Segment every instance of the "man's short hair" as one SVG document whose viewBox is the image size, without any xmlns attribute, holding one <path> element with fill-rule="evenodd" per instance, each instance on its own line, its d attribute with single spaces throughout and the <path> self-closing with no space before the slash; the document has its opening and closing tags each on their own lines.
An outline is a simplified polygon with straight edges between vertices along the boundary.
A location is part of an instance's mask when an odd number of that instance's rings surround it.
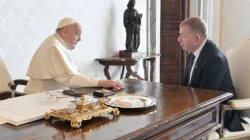
<svg viewBox="0 0 250 140">
<path fill-rule="evenodd" d="M 181 22 L 180 27 L 184 25 L 186 25 L 190 27 L 193 32 L 197 33 L 201 36 L 205 38 L 209 37 L 208 36 L 208 28 L 206 23 L 202 18 L 198 17 L 191 17 L 189 18 L 188 18 Z"/>
</svg>

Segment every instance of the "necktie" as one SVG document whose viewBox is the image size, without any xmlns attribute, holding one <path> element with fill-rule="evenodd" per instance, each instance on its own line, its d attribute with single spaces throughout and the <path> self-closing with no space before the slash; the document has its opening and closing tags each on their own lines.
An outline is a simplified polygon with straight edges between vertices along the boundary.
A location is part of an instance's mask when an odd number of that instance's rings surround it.
<svg viewBox="0 0 250 140">
<path fill-rule="evenodd" d="M 195 57 L 196 56 L 192 53 L 189 54 L 189 59 L 187 69 L 187 85 L 188 85 L 190 80 L 188 79 L 190 79 L 190 75 L 192 67 Z"/>
</svg>

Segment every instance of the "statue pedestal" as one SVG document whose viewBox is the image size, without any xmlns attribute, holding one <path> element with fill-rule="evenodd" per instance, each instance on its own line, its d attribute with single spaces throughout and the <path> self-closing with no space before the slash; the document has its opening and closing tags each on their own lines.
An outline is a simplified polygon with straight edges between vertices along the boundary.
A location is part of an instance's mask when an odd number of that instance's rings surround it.
<svg viewBox="0 0 250 140">
<path fill-rule="evenodd" d="M 132 58 L 136 57 L 140 57 L 145 53 L 139 52 L 127 52 L 123 50 L 122 50 L 120 51 L 119 52 L 119 57 L 125 57 Z"/>
</svg>

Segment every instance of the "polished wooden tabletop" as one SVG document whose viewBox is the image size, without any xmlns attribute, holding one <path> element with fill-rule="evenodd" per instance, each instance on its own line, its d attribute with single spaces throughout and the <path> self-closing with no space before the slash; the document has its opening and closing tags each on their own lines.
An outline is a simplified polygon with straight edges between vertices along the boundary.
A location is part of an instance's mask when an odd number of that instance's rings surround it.
<svg viewBox="0 0 250 140">
<path fill-rule="evenodd" d="M 120 110 L 121 112 L 119 116 L 115 117 L 112 114 L 104 115 L 102 117 L 83 122 L 81 128 L 77 129 L 71 128 L 69 122 L 61 121 L 57 119 L 52 119 L 51 122 L 43 120 L 41 120 L 16 127 L 8 124 L 0 125 L 0 139 L 24 139 L 22 140 L 31 139 L 101 139 L 116 139 L 121 138 L 123 139 L 132 138 L 137 135 L 147 135 L 148 131 L 156 130 L 163 125 L 171 127 L 174 121 L 185 116 L 189 113 L 200 109 L 207 105 L 217 102 L 223 101 L 233 95 L 228 93 L 184 87 L 173 85 L 168 85 L 159 83 L 137 80 L 124 80 L 120 81 L 125 85 L 125 89 L 120 93 L 127 93 L 136 94 L 149 95 L 157 99 L 157 104 L 155 107 L 144 110 Z M 78 90 L 88 94 L 91 94 L 96 88 L 83 88 Z"/>
<path fill-rule="evenodd" d="M 140 53 L 140 55 L 136 57 L 130 58 L 132 57 L 126 57 L 114 56 L 101 58 L 97 58 L 94 60 L 101 62 L 113 62 L 117 61 L 121 62 L 124 61 L 135 61 L 140 59 L 155 58 L 155 57 L 160 56 L 160 54 L 152 53 Z"/>
</svg>

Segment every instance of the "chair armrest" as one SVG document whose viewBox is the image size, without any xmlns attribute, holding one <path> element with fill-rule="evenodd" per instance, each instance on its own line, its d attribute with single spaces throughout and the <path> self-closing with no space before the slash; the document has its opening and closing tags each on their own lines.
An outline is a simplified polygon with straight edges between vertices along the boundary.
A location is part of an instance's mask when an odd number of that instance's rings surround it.
<svg viewBox="0 0 250 140">
<path fill-rule="evenodd" d="M 16 97 L 25 95 L 27 95 L 21 92 L 16 91 L 16 87 L 19 85 L 27 85 L 28 81 L 29 80 L 21 79 L 16 79 L 14 80 L 13 81 L 13 82 L 8 83 L 8 85 L 14 94 L 15 96 Z"/>
<path fill-rule="evenodd" d="M 8 87 L 9 86 L 11 90 L 16 90 L 16 87 L 19 85 L 27 85 L 28 81 L 29 80 L 21 79 L 17 79 L 13 80 L 13 82 L 8 83 Z"/>
<path fill-rule="evenodd" d="M 233 109 L 238 110 L 250 109 L 250 98 L 245 98 L 247 99 L 240 99 L 230 100 L 229 103 L 231 105 Z"/>
<path fill-rule="evenodd" d="M 28 81 L 29 80 L 23 79 L 15 79 L 14 82 L 16 85 L 27 85 Z"/>
<path fill-rule="evenodd" d="M 13 82 L 9 82 L 8 85 L 9 86 L 11 90 L 15 90 L 17 85 L 16 86 Z"/>
</svg>

